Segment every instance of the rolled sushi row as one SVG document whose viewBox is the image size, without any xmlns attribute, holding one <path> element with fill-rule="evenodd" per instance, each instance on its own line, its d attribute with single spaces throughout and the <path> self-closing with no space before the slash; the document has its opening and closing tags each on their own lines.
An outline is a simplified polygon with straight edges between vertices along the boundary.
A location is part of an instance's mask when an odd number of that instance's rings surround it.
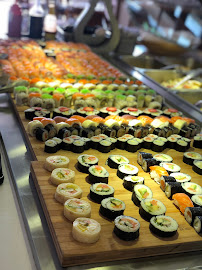
<svg viewBox="0 0 202 270">
<path fill-rule="evenodd" d="M 183 156 L 183 162 L 189 165 L 192 165 L 192 170 L 196 172 L 197 174 L 202 175 L 202 155 L 196 152 L 185 152 Z"/>
</svg>

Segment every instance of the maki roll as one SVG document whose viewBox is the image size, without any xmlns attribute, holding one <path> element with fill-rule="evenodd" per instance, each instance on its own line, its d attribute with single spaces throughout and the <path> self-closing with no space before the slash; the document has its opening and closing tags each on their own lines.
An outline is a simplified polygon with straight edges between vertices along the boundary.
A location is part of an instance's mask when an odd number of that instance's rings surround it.
<svg viewBox="0 0 202 270">
<path fill-rule="evenodd" d="M 117 199 L 113 197 L 109 197 L 107 198 L 102 200 L 99 212 L 102 216 L 110 220 L 114 220 L 117 216 L 123 215 L 125 208 L 126 207 L 124 202 L 121 200 Z"/>
<path fill-rule="evenodd" d="M 116 138 L 108 137 L 105 139 L 111 142 L 111 150 L 115 149 L 116 148 L 116 144 L 117 140 Z"/>
<path fill-rule="evenodd" d="M 202 208 L 200 207 L 186 207 L 184 212 L 184 216 L 187 222 L 191 225 L 193 225 L 194 220 L 196 216 L 202 216 Z"/>
<path fill-rule="evenodd" d="M 187 151 L 190 147 L 191 143 L 191 139 L 183 137 L 182 136 L 182 140 L 186 141 L 187 143 Z"/>
<path fill-rule="evenodd" d="M 145 159 L 153 158 L 153 155 L 150 153 L 143 152 L 139 152 L 138 154 L 137 161 L 140 166 L 142 166 L 144 158 Z"/>
<path fill-rule="evenodd" d="M 145 137 L 143 139 L 143 148 L 147 149 L 151 149 L 152 147 L 152 142 L 155 140 L 151 137 L 149 136 Z"/>
<path fill-rule="evenodd" d="M 75 173 L 75 172 L 67 168 L 55 168 L 52 172 L 50 178 L 51 183 L 56 186 L 60 185 L 58 184 L 67 183 L 74 183 Z"/>
<path fill-rule="evenodd" d="M 193 195 L 191 198 L 192 201 L 195 207 L 202 207 L 202 194 L 200 195 Z"/>
<path fill-rule="evenodd" d="M 117 130 L 113 129 L 106 127 L 107 128 L 103 128 L 102 131 L 103 133 L 109 137 L 113 137 L 112 138 L 116 137 L 116 131 Z"/>
<path fill-rule="evenodd" d="M 96 183 L 92 185 L 91 184 L 90 191 L 90 197 L 94 202 L 101 203 L 102 200 L 109 197 L 113 197 L 114 195 L 114 188 L 111 186 L 105 183 Z"/>
<path fill-rule="evenodd" d="M 202 175 L 202 160 L 195 160 L 193 163 L 193 168 L 192 166 L 193 172 L 194 170 L 197 174 Z"/>
<path fill-rule="evenodd" d="M 172 198 L 172 197 L 174 194 L 182 192 L 182 188 L 181 183 L 177 182 L 166 182 L 165 193 L 165 194 L 167 197 L 168 198 Z"/>
<path fill-rule="evenodd" d="M 118 166 L 117 175 L 118 177 L 122 179 L 126 176 L 131 175 L 137 175 L 139 170 L 138 169 L 136 166 L 129 164 L 122 164 Z"/>
<path fill-rule="evenodd" d="M 193 147 L 197 148 L 202 149 L 202 134 L 194 136 Z"/>
<path fill-rule="evenodd" d="M 84 243 L 90 244 L 94 243 L 98 241 L 100 237 L 101 228 L 100 223 L 93 219 L 80 217 L 81 218 L 77 218 L 73 223 L 72 230 L 72 235 L 75 240 L 79 242 Z"/>
<path fill-rule="evenodd" d="M 124 188 L 130 191 L 133 191 L 135 185 L 138 184 L 144 184 L 144 177 L 136 176 L 132 176 L 131 175 L 124 177 L 123 182 L 123 184 Z"/>
<path fill-rule="evenodd" d="M 85 143 L 84 141 L 79 139 L 80 140 L 74 140 L 72 144 L 72 151 L 75 153 L 82 153 L 84 151 L 84 147 Z"/>
<path fill-rule="evenodd" d="M 129 162 L 129 160 L 125 157 L 121 155 L 110 155 L 107 160 L 107 163 L 110 168 L 113 168 L 118 169 L 118 166 L 121 164 L 128 164 Z"/>
<path fill-rule="evenodd" d="M 82 128 L 80 134 L 82 137 L 90 138 L 94 136 L 94 131 L 89 128 L 84 129 L 86 128 Z"/>
<path fill-rule="evenodd" d="M 181 139 L 180 139 L 178 140 L 177 140 L 176 144 L 176 148 L 175 149 L 180 152 L 185 152 L 187 150 L 188 144 L 187 142 Z"/>
<path fill-rule="evenodd" d="M 34 121 L 30 121 L 28 124 L 28 125 L 27 129 L 30 136 L 35 137 L 36 135 L 36 130 L 39 128 L 43 129 L 43 124 L 38 120 L 32 120 Z"/>
<path fill-rule="evenodd" d="M 97 136 L 92 136 L 91 139 L 91 148 L 96 149 L 98 149 L 99 142 L 103 139 L 100 137 L 100 135 Z"/>
<path fill-rule="evenodd" d="M 73 148 L 72 147 L 74 140 L 73 139 L 69 137 L 65 137 L 62 141 L 62 146 L 61 146 L 63 150 L 65 150 L 69 151 Z"/>
<path fill-rule="evenodd" d="M 81 139 L 85 142 L 84 146 L 84 150 L 86 150 L 90 149 L 91 145 L 91 140 L 89 138 L 81 137 Z"/>
<path fill-rule="evenodd" d="M 126 143 L 128 139 L 127 137 L 121 136 L 123 137 L 119 137 L 117 140 L 116 146 L 119 150 L 120 149 L 124 150 L 126 146 Z"/>
<path fill-rule="evenodd" d="M 63 183 L 58 185 L 55 194 L 55 199 L 62 204 L 64 204 L 66 200 L 70 199 L 71 198 L 81 198 L 82 196 L 82 190 L 78 185 L 71 183 Z"/>
<path fill-rule="evenodd" d="M 49 139 L 55 137 L 57 133 L 57 131 L 55 127 L 51 124 L 47 124 L 44 128 L 45 129 L 48 131 L 48 137 Z"/>
<path fill-rule="evenodd" d="M 165 146 L 165 142 L 159 139 L 157 139 L 153 140 L 153 141 L 151 149 L 156 152 L 162 152 L 164 150 Z"/>
<path fill-rule="evenodd" d="M 176 182 L 176 179 L 174 177 L 170 176 L 161 176 L 160 181 L 160 187 L 165 193 L 166 183 L 169 182 Z"/>
<path fill-rule="evenodd" d="M 202 233 L 202 216 L 199 216 L 195 217 L 193 224 L 193 226 L 196 232 L 198 233 Z"/>
<path fill-rule="evenodd" d="M 43 142 L 47 140 L 49 136 L 48 135 L 48 131 L 46 129 L 38 127 L 36 130 L 36 131 L 35 135 L 37 140 L 43 141 Z"/>
<path fill-rule="evenodd" d="M 176 220 L 169 216 L 161 215 L 157 215 L 159 216 L 152 217 L 150 221 L 150 225 L 149 227 L 152 233 L 153 233 L 161 237 L 170 237 L 174 236 L 177 232 L 178 226 L 178 222 L 177 224 Z"/>
<path fill-rule="evenodd" d="M 191 135 L 191 129 L 187 128 L 189 127 L 184 127 L 180 130 L 179 135 L 180 135 L 184 137 L 189 138 Z"/>
<path fill-rule="evenodd" d="M 131 139 L 127 140 L 125 149 L 126 151 L 134 153 L 135 152 L 138 150 L 139 144 L 137 140 L 135 139 Z"/>
<path fill-rule="evenodd" d="M 142 168 L 145 172 L 149 172 L 150 170 L 150 166 L 158 165 L 159 164 L 157 160 L 154 158 L 150 158 L 148 159 L 144 159 L 143 161 Z"/>
<path fill-rule="evenodd" d="M 57 136 L 61 139 L 63 139 L 70 136 L 71 134 L 70 130 L 66 127 L 62 128 L 58 131 L 58 132 Z"/>
<path fill-rule="evenodd" d="M 189 182 L 191 181 L 191 176 L 187 174 L 178 172 L 174 173 L 172 173 L 169 175 L 173 177 L 177 180 L 176 181 L 180 183 Z"/>
<path fill-rule="evenodd" d="M 91 167 L 90 165 L 89 172 L 89 179 L 90 183 L 100 183 L 98 182 L 107 183 L 108 185 L 108 180 L 109 174 L 105 168 L 101 166 L 96 165 L 92 165 Z"/>
<path fill-rule="evenodd" d="M 33 108 L 29 108 L 24 111 L 25 117 L 27 119 L 32 121 L 35 116 L 35 110 Z"/>
<path fill-rule="evenodd" d="M 138 220 L 132 217 L 122 215 L 115 218 L 114 223 L 115 226 L 113 231 L 116 236 L 122 240 L 129 241 L 131 241 L 137 239 L 139 236 L 140 222 L 139 224 Z"/>
<path fill-rule="evenodd" d="M 44 152 L 49 153 L 56 153 L 58 150 L 58 146 L 56 141 L 52 139 L 50 139 L 46 141 L 45 142 Z"/>
<path fill-rule="evenodd" d="M 170 162 L 169 163 L 173 161 L 173 158 L 170 156 L 166 154 L 160 153 L 153 156 L 153 158 L 157 160 L 158 163 L 166 162 Z"/>
<path fill-rule="evenodd" d="M 194 161 L 197 160 L 202 160 L 202 156 L 198 153 L 194 152 L 186 152 L 185 154 L 184 152 L 183 158 L 183 162 L 189 165 L 193 165 Z"/>
<path fill-rule="evenodd" d="M 54 169 L 59 168 L 67 168 L 69 165 L 69 161 L 68 157 L 62 156 L 49 156 L 48 158 L 47 156 L 45 163 L 44 162 L 44 167 L 47 171 L 52 172 Z"/>
<path fill-rule="evenodd" d="M 81 172 L 88 173 L 89 171 L 90 166 L 95 165 L 99 164 L 98 163 L 98 158 L 92 155 L 82 154 L 84 155 L 80 155 L 77 160 L 78 160 L 78 168 Z"/>
<path fill-rule="evenodd" d="M 180 172 L 181 169 L 180 166 L 177 165 L 173 163 L 161 162 L 163 163 L 161 163 L 158 165 L 166 169 L 169 174 L 173 173 Z"/>
<path fill-rule="evenodd" d="M 152 217 L 160 215 L 164 215 L 166 211 L 166 208 L 164 204 L 160 201 L 156 199 L 152 198 L 145 198 L 147 199 L 143 199 L 140 204 L 139 212 L 142 218 L 146 220 L 147 221 L 149 221 Z"/>
<path fill-rule="evenodd" d="M 173 149 L 175 149 L 176 145 L 176 143 L 178 139 L 172 136 L 171 136 L 167 138 L 167 144 L 168 148 Z"/>
<path fill-rule="evenodd" d="M 99 143 L 98 147 L 98 151 L 103 152 L 101 153 L 106 153 L 110 152 L 112 143 L 110 142 L 112 141 L 106 140 L 101 140 Z"/>
<path fill-rule="evenodd" d="M 91 207 L 90 203 L 84 200 L 79 199 L 75 198 L 72 198 L 68 200 L 64 203 L 64 215 L 68 220 L 73 221 L 79 217 L 90 217 L 91 215 Z"/>
<path fill-rule="evenodd" d="M 202 190 L 201 186 L 195 183 L 191 182 L 184 182 L 186 183 L 182 183 L 182 189 L 185 194 L 186 194 L 190 197 L 194 195 L 200 195 L 202 194 Z"/>
<path fill-rule="evenodd" d="M 54 140 L 57 144 L 57 150 L 60 150 L 62 147 L 62 140 L 60 138 L 54 137 L 51 139 Z"/>
<path fill-rule="evenodd" d="M 134 186 L 134 190 L 132 194 L 132 200 L 135 205 L 140 206 L 140 202 L 144 199 L 149 198 L 151 199 L 153 196 L 153 194 L 150 188 L 147 186 L 143 184 L 138 184 Z"/>
</svg>

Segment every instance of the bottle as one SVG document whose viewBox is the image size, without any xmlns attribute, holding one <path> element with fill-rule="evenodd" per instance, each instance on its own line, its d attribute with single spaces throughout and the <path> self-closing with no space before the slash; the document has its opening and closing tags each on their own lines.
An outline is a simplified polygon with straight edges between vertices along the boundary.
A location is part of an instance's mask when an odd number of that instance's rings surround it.
<svg viewBox="0 0 202 270">
<path fill-rule="evenodd" d="M 21 4 L 22 21 L 21 26 L 21 36 L 27 36 L 29 35 L 29 31 L 30 25 L 29 27 L 30 22 L 29 11 L 29 5 L 28 0 L 24 0 Z"/>
<path fill-rule="evenodd" d="M 44 21 L 44 28 L 45 36 L 45 40 L 54 40 L 55 38 L 56 33 L 57 29 L 57 19 L 55 11 L 55 5 L 52 3 L 50 3 L 49 6 L 49 11 L 47 15 L 45 16 Z"/>
<path fill-rule="evenodd" d="M 43 25 L 43 21 L 45 13 L 45 12 L 40 2 L 40 0 L 35 0 L 35 2 L 34 4 L 29 11 L 30 21 L 30 26 L 29 37 L 35 39 L 41 39 L 42 37 Z"/>
<path fill-rule="evenodd" d="M 9 19 L 8 32 L 8 36 L 11 37 L 20 38 L 21 36 L 21 27 L 22 17 L 21 10 L 18 4 L 18 1 L 16 0 L 14 4 L 10 7 L 9 14 Z"/>
</svg>

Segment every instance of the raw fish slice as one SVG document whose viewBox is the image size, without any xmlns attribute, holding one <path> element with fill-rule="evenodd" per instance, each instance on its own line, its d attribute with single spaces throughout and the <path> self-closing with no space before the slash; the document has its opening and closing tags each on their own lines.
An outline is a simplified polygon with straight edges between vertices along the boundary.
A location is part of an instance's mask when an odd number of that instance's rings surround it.
<svg viewBox="0 0 202 270">
<path fill-rule="evenodd" d="M 183 214 L 184 214 L 185 208 L 188 207 L 194 207 L 194 206 L 191 200 L 188 195 L 187 195 L 183 193 L 177 193 L 172 196 L 173 202 L 180 210 L 182 213 Z"/>
</svg>

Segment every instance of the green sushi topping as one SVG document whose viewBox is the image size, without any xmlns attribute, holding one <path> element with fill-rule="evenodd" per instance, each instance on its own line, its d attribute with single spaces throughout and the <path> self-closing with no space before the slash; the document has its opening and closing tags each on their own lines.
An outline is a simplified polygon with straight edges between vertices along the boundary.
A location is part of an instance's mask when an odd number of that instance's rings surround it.
<svg viewBox="0 0 202 270">
<path fill-rule="evenodd" d="M 28 87 L 22 86 L 16 86 L 15 88 L 14 86 L 14 91 L 16 91 L 19 92 L 17 91 L 22 92 L 26 92 L 27 88 Z"/>
<path fill-rule="evenodd" d="M 40 93 L 41 92 L 39 88 L 35 87 L 31 87 L 30 89 L 29 87 L 29 92 L 33 92 L 38 93 L 39 92 Z"/>
<path fill-rule="evenodd" d="M 63 94 L 67 91 L 66 90 L 62 88 L 56 88 L 54 91 L 54 93 L 58 93 Z"/>
<path fill-rule="evenodd" d="M 121 100 L 125 100 L 125 96 L 123 95 L 118 95 L 117 94 L 116 99 Z"/>
<path fill-rule="evenodd" d="M 91 93 L 91 91 L 87 89 L 83 89 L 80 91 L 82 94 L 86 94 Z"/>
<path fill-rule="evenodd" d="M 57 175 L 60 179 L 64 178 L 65 176 L 62 172 L 58 172 Z"/>
<path fill-rule="evenodd" d="M 44 99 L 53 99 L 52 95 L 48 94 L 42 94 L 41 98 Z"/>
</svg>

